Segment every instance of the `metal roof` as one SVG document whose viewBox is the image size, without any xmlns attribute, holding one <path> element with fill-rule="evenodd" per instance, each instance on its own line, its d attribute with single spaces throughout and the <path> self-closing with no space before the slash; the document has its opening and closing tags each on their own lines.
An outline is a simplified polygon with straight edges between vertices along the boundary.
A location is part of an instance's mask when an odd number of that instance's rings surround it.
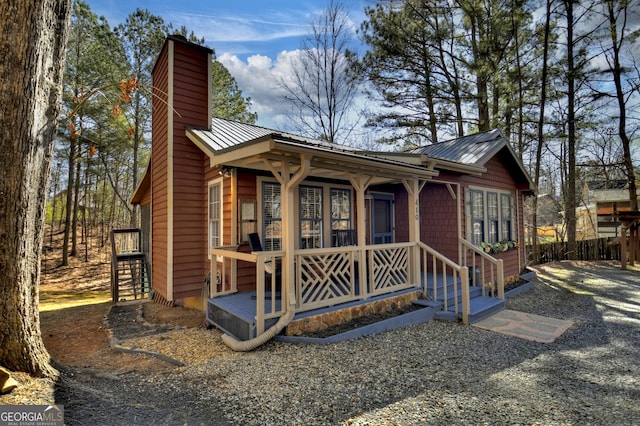
<svg viewBox="0 0 640 426">
<path fill-rule="evenodd" d="M 353 148 L 331 144 L 327 142 L 259 126 L 215 117 L 217 118 L 212 118 L 211 129 L 201 129 L 188 127 L 188 131 L 197 136 L 211 148 L 215 152 L 225 151 L 232 148 L 245 143 L 266 138 L 295 140 L 313 146 L 330 149 L 335 151 L 354 152 Z"/>
<path fill-rule="evenodd" d="M 466 136 L 460 138 L 421 147 L 408 151 L 417 154 L 425 155 L 432 158 L 447 160 L 469 165 L 482 165 L 508 143 L 502 132 L 498 129 Z"/>
<path fill-rule="evenodd" d="M 508 141 L 499 128 L 488 131 L 474 134 L 451 140 L 417 148 L 408 152 L 422 155 L 428 158 L 433 158 L 471 166 L 482 167 L 492 158 L 501 152 L 508 155 L 513 162 L 518 166 L 521 182 L 526 184 L 530 191 L 535 191 L 535 186 L 519 157 L 515 153 Z"/>
<path fill-rule="evenodd" d="M 381 178 L 385 176 L 399 178 L 415 177 L 428 178 L 439 173 L 422 165 L 385 157 L 380 155 L 301 136 L 249 124 L 218 118 L 214 118 L 210 129 L 187 127 L 186 135 L 211 157 L 211 166 L 232 162 L 237 166 L 255 167 L 259 168 L 264 167 L 262 158 L 281 158 L 292 153 L 311 153 L 316 158 L 314 161 L 316 165 L 322 164 L 322 168 L 335 170 L 343 173 L 352 170 L 367 170 Z"/>
</svg>

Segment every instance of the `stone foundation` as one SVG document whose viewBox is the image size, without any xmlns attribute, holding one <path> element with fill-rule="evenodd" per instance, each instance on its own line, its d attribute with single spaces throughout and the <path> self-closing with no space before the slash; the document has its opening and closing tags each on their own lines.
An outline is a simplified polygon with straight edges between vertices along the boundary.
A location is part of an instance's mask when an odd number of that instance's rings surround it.
<svg viewBox="0 0 640 426">
<path fill-rule="evenodd" d="M 370 302 L 338 310 L 304 318 L 292 321 L 286 328 L 285 332 L 287 336 L 298 336 L 307 333 L 319 331 L 338 324 L 342 324 L 360 317 L 390 311 L 397 308 L 401 308 L 420 298 L 423 293 L 418 290 L 412 292 L 389 298 Z"/>
</svg>

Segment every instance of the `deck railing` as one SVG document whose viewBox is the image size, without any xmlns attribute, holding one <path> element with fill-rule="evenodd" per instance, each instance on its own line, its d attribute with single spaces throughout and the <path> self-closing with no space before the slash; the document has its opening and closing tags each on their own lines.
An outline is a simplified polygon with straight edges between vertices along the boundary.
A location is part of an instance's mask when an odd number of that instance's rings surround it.
<svg viewBox="0 0 640 426">
<path fill-rule="evenodd" d="M 463 324 L 468 324 L 468 319 L 470 307 L 469 282 L 468 267 L 457 264 L 429 246 L 419 241 L 418 245 L 421 265 L 421 279 L 425 296 L 437 300 L 442 300 L 444 305 L 443 308 L 445 311 L 449 309 L 449 303 L 453 304 L 456 316 L 460 315 L 462 319 Z M 449 291 L 454 292 L 452 300 Z M 444 294 L 439 294 L 440 290 Z M 456 284 L 460 282 L 459 286 Z"/>
<path fill-rule="evenodd" d="M 413 246 L 412 242 L 391 244 L 371 245 L 362 247 L 354 246 L 299 250 L 295 251 L 296 279 L 296 309 L 301 312 L 356 300 L 365 299 L 372 295 L 379 295 L 417 286 L 411 280 L 411 269 L 410 254 Z M 359 259 L 366 259 L 364 264 Z"/>
<path fill-rule="evenodd" d="M 470 271 L 470 284 L 474 286 L 482 286 L 482 295 L 489 295 L 500 299 L 504 299 L 504 268 L 502 260 L 494 258 L 475 245 L 464 239 L 458 239 L 464 253 L 461 257 L 462 265 L 467 266 Z"/>
<path fill-rule="evenodd" d="M 469 284 L 480 285 L 493 282 L 492 293 L 494 297 L 504 298 L 503 262 L 492 257 L 462 239 L 460 246 L 474 254 L 470 261 L 459 265 L 424 243 L 403 243 L 296 250 L 293 254 L 296 311 L 302 312 L 352 301 L 366 299 L 371 296 L 385 294 L 412 287 L 422 288 L 424 294 L 436 300 L 443 300 L 445 311 L 452 306 L 455 314 L 460 316 L 464 324 L 468 324 L 470 305 Z M 211 250 L 211 283 L 209 291 L 210 298 L 238 292 L 238 262 L 254 263 L 256 272 L 256 335 L 264 333 L 266 321 L 283 315 L 287 295 L 279 271 L 284 258 L 284 252 L 260 252 L 244 253 L 226 248 L 216 248 Z M 419 269 L 414 267 L 417 261 L 420 265 Z M 470 256 L 462 256 L 465 260 Z"/>
<path fill-rule="evenodd" d="M 122 300 L 144 298 L 148 295 L 151 287 L 149 270 L 147 262 L 146 255 L 142 249 L 142 234 L 140 229 L 136 228 L 128 228 L 124 229 L 114 229 L 110 231 L 111 249 L 111 288 L 112 300 L 114 303 Z"/>
<path fill-rule="evenodd" d="M 415 246 L 412 242 L 380 245 L 337 247 L 318 249 L 303 249 L 294 251 L 295 275 L 296 311 L 301 312 L 352 301 L 365 299 L 372 295 L 384 294 L 420 285 L 411 281 L 411 253 Z M 255 264 L 256 272 L 256 326 L 257 336 L 265 330 L 265 321 L 282 315 L 287 302 L 284 288 L 279 271 L 285 252 L 260 252 L 244 253 L 235 251 L 235 247 L 211 249 L 211 283 L 208 296 L 215 297 L 238 292 L 238 262 L 242 261 Z"/>
<path fill-rule="evenodd" d="M 278 318 L 284 313 L 283 308 L 286 304 L 286 293 L 280 289 L 280 271 L 284 252 L 278 251 L 244 253 L 236 251 L 234 247 L 221 247 L 211 249 L 211 283 L 208 296 L 213 297 L 236 293 L 238 289 L 238 260 L 255 264 L 256 272 L 256 330 L 258 336 L 264 332 L 266 321 L 273 318 Z"/>
</svg>

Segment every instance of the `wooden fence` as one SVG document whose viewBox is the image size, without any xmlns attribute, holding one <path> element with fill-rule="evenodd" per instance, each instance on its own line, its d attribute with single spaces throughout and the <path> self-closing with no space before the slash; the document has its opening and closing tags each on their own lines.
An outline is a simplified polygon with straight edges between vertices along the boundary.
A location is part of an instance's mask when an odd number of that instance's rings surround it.
<svg viewBox="0 0 640 426">
<path fill-rule="evenodd" d="M 600 239 L 576 241 L 576 255 L 573 257 L 578 260 L 592 261 L 599 260 L 621 260 L 621 249 L 619 239 L 609 238 L 600 238 Z M 529 258 L 533 264 L 541 264 L 555 261 L 568 259 L 567 252 L 567 242 L 557 242 L 553 243 L 539 244 L 539 254 L 538 259 L 534 259 L 533 245 L 527 245 L 526 248 Z"/>
</svg>

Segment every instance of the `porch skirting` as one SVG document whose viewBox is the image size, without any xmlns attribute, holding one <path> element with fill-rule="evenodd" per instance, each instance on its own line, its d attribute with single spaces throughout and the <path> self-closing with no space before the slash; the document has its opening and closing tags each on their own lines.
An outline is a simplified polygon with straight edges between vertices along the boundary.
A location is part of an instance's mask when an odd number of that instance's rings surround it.
<svg viewBox="0 0 640 426">
<path fill-rule="evenodd" d="M 422 293 L 419 289 L 410 292 L 386 298 L 346 307 L 293 320 L 285 329 L 285 335 L 290 336 L 297 336 L 309 333 L 320 331 L 332 326 L 345 323 L 357 318 L 370 315 L 386 312 L 409 305 L 421 297 Z"/>
</svg>

